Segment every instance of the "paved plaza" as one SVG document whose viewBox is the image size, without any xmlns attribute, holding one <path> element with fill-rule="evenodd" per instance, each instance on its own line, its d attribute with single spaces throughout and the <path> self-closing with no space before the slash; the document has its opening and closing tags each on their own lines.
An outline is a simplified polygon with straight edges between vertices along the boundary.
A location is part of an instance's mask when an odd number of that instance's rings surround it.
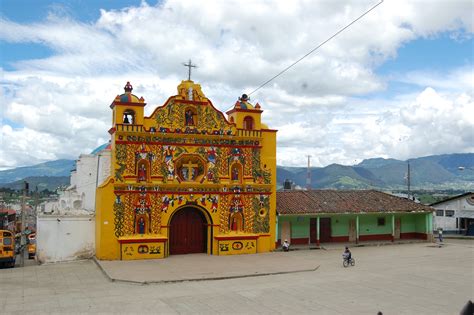
<svg viewBox="0 0 474 315">
<path fill-rule="evenodd" d="M 474 240 L 447 240 L 443 247 L 428 243 L 359 247 L 351 249 L 356 260 L 356 267 L 342 268 L 342 245 L 332 246 L 325 250 L 303 250 L 256 255 L 224 257 L 201 255 L 174 256 L 164 260 L 132 262 L 101 262 L 100 266 L 92 260 L 8 269 L 0 269 L 0 314 L 49 313 L 108 313 L 131 314 L 155 313 L 176 314 L 262 314 L 376 314 L 381 311 L 385 314 L 458 314 L 463 305 L 474 296 Z M 228 278 L 219 280 L 204 280 L 207 278 Z M 179 280 L 195 280 L 193 281 L 161 282 Z"/>
</svg>

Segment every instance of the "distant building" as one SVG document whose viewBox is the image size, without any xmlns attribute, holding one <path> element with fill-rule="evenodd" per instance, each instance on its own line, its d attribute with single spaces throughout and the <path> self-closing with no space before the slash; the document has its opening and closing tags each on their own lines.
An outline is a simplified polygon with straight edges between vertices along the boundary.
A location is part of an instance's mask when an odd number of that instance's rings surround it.
<svg viewBox="0 0 474 315">
<path fill-rule="evenodd" d="M 448 199 L 431 204 L 430 206 L 435 209 L 434 224 L 434 230 L 441 228 L 446 232 L 450 232 L 474 236 L 474 192 L 468 192 L 466 193 L 452 197 Z"/>
<path fill-rule="evenodd" d="M 316 244 L 333 242 L 386 241 L 393 241 L 399 239 L 415 239 L 430 240 L 432 236 L 432 218 L 433 208 L 402 198 L 374 190 L 312 190 L 306 191 L 290 190 L 277 192 L 277 201 L 278 243 L 287 238 L 293 244 Z"/>
<path fill-rule="evenodd" d="M 16 211 L 12 209 L 0 209 L 0 229 L 8 230 L 14 232 L 16 231 Z"/>
</svg>

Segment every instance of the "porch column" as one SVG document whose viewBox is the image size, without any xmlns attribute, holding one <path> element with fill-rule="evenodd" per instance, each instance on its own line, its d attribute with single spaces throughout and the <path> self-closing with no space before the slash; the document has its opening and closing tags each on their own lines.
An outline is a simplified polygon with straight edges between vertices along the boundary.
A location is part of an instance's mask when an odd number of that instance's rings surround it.
<svg viewBox="0 0 474 315">
<path fill-rule="evenodd" d="M 316 243 L 318 247 L 320 244 L 320 218 L 318 215 L 317 220 L 317 236 L 316 234 L 317 238 Z"/>
<path fill-rule="evenodd" d="M 391 218 L 392 234 L 392 242 L 394 242 L 395 236 L 395 214 L 392 214 Z"/>
<path fill-rule="evenodd" d="M 359 217 L 360 216 L 356 215 L 356 244 L 358 244 L 359 240 Z"/>
<path fill-rule="evenodd" d="M 426 236 L 426 240 L 431 241 L 432 239 L 432 237 L 430 236 L 432 233 L 432 213 L 425 213 L 425 224 Z"/>
</svg>

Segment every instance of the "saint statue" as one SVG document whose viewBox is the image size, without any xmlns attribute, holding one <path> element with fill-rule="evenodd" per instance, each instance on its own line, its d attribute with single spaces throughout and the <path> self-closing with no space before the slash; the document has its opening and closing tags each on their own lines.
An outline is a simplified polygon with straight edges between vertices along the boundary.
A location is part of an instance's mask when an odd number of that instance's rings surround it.
<svg viewBox="0 0 474 315">
<path fill-rule="evenodd" d="M 141 234 L 145 234 L 145 222 L 143 217 L 140 217 L 139 221 L 138 222 L 138 233 Z"/>
<path fill-rule="evenodd" d="M 141 164 L 138 171 L 138 180 L 141 181 L 146 181 L 147 177 L 146 170 L 146 168 L 144 164 Z"/>
<path fill-rule="evenodd" d="M 194 126 L 194 117 L 193 119 L 194 114 L 192 110 L 189 109 L 185 111 L 185 122 L 186 126 Z"/>
</svg>

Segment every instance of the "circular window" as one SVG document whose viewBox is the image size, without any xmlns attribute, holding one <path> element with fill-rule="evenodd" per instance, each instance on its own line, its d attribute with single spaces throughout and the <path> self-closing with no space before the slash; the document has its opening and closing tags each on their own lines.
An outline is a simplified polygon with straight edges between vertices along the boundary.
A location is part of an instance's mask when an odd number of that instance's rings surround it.
<svg viewBox="0 0 474 315">
<path fill-rule="evenodd" d="M 258 213 L 260 217 L 265 217 L 267 213 L 267 210 L 263 208 L 262 207 L 259 211 L 259 213 Z"/>
</svg>

